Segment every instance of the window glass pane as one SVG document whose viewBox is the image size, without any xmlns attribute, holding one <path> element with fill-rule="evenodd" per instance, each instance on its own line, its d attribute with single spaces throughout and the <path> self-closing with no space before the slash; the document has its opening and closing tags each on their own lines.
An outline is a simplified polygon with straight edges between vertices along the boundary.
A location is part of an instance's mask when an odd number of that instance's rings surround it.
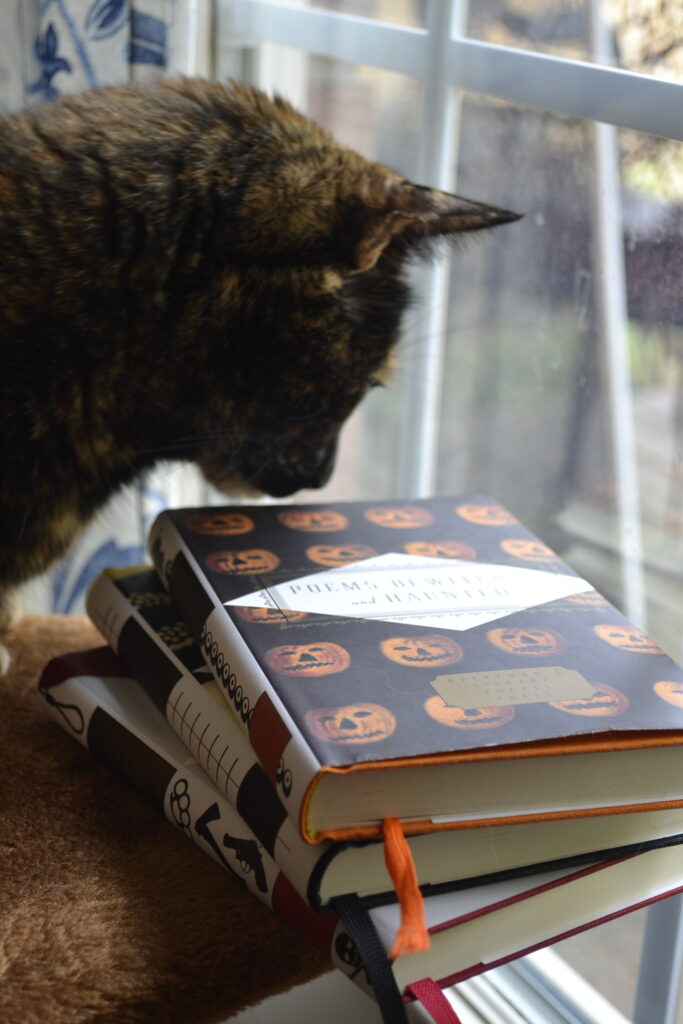
<svg viewBox="0 0 683 1024">
<path fill-rule="evenodd" d="M 380 161 L 410 176 L 416 173 L 421 118 L 415 114 L 421 110 L 422 85 L 414 79 L 388 71 L 314 56 L 309 59 L 308 84 L 305 112 L 328 129 L 342 143 L 356 149 L 366 158 Z"/>
<path fill-rule="evenodd" d="M 609 478 L 610 468 L 603 418 L 598 404 L 586 399 L 596 383 L 592 367 L 585 368 L 582 400 L 591 410 L 579 417 L 573 381 L 581 371 L 577 364 L 580 357 L 590 364 L 595 356 L 592 273 L 586 201 L 592 186 L 589 127 L 582 123 L 468 96 L 463 100 L 457 192 L 524 213 L 524 220 L 479 238 L 468 239 L 453 257 L 444 389 L 438 489 L 485 490 L 505 489 L 507 500 L 539 532 L 562 504 L 564 490 L 573 490 L 573 468 L 567 463 L 577 444 L 571 440 L 574 418 L 581 420 L 582 441 L 587 432 L 598 482 Z"/>
<path fill-rule="evenodd" d="M 423 27 L 425 19 L 425 12 L 427 0 L 287 0 L 288 3 L 295 3 L 301 6 L 307 6 L 318 7 L 346 14 L 376 19 L 409 27 Z"/>
<path fill-rule="evenodd" d="M 678 0 L 480 0 L 469 5 L 468 33 L 471 37 L 496 44 L 517 47 L 575 59 L 591 60 L 590 24 L 591 10 L 595 11 L 607 27 L 610 44 L 613 49 L 613 64 L 622 69 L 651 75 L 672 81 L 683 82 L 683 10 Z"/>
<path fill-rule="evenodd" d="M 602 994 L 608 996 L 610 1002 L 630 1020 L 634 1005 L 643 935 L 645 927 L 647 911 L 641 910 L 602 925 L 598 928 L 573 937 L 555 945 L 552 949 L 565 960 Z"/>
<path fill-rule="evenodd" d="M 618 65 L 628 70 L 651 74 L 664 79 L 683 82 L 683 10 L 678 0 L 605 0 L 605 19 L 612 28 L 615 38 Z"/>
<path fill-rule="evenodd" d="M 597 179 L 593 125 L 467 96 L 463 104 L 458 191 L 474 198 L 489 199 L 527 214 L 519 224 L 497 230 L 492 244 L 470 246 L 453 260 L 438 485 L 439 492 L 486 490 L 498 496 L 620 607 L 625 606 L 619 545 L 619 478 L 615 471 L 613 433 L 621 429 L 613 418 L 605 330 L 599 311 L 622 275 L 626 288 L 628 319 L 618 323 L 629 382 L 626 398 L 635 426 L 635 468 L 640 502 L 647 625 L 673 657 L 680 657 L 683 632 L 683 385 L 683 248 L 681 244 L 683 205 L 672 196 L 666 166 L 683 161 L 683 146 L 620 133 L 621 169 L 617 182 Z M 623 199 L 624 241 L 610 267 L 599 253 L 596 202 L 599 187 L 617 188 Z"/>
<path fill-rule="evenodd" d="M 587 43 L 586 0 L 479 0 L 469 4 L 467 35 L 491 43 L 535 50 L 574 59 L 588 59 Z"/>
<path fill-rule="evenodd" d="M 641 518 L 646 623 L 652 634 L 678 660 L 683 656 L 683 230 L 683 145 L 628 132 L 612 133 L 619 155 L 617 181 L 601 179 L 596 160 L 596 126 L 467 95 L 462 104 L 457 192 L 524 212 L 525 220 L 465 246 L 453 255 L 439 455 L 438 493 L 486 490 L 508 505 L 568 561 L 619 606 L 625 607 L 618 536 L 619 496 L 615 468 L 605 334 L 599 306 L 616 273 L 625 277 L 627 312 L 623 332 L 636 445 L 635 462 Z M 645 917 L 644 911 L 567 940 L 555 949 L 625 1014 L 632 1013 Z M 599 253 L 596 197 L 605 186 L 617 189 L 623 208 L 623 242 L 614 265 L 606 267 Z"/>
</svg>

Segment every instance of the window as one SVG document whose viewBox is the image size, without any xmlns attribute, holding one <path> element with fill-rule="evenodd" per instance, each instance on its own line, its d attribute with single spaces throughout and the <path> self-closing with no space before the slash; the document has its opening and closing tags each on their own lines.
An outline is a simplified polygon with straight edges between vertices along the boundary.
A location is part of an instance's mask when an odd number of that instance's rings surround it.
<svg viewBox="0 0 683 1024">
<path fill-rule="evenodd" d="M 636 622 L 645 626 L 675 659 L 683 656 L 683 121 L 683 28 L 677 4 L 619 0 L 482 0 L 470 6 L 463 0 L 323 0 L 309 4 L 254 0 L 222 0 L 218 7 L 217 70 L 281 92 L 348 144 L 420 181 L 525 213 L 523 222 L 475 238 L 436 267 L 415 273 L 420 300 L 402 339 L 401 365 L 391 390 L 373 392 L 345 427 L 339 467 L 326 494 L 342 498 L 486 492 L 493 493 Z M 649 912 L 638 993 L 635 986 L 645 913 L 564 943 L 556 950 L 617 1008 L 638 1024 L 674 1024 L 678 976 L 678 901 L 670 901 Z M 607 1020 L 605 1008 L 591 1007 L 578 982 L 561 992 L 547 977 L 548 956 L 541 956 L 499 982 L 527 995 L 544 977 L 566 1020 Z M 579 1001 L 568 1007 L 570 989 Z"/>
</svg>

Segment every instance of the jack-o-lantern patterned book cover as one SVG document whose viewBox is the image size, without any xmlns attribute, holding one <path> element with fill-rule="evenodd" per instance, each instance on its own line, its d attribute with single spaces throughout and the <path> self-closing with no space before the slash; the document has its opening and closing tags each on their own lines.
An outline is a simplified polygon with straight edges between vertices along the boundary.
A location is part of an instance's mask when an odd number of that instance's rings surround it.
<svg viewBox="0 0 683 1024">
<path fill-rule="evenodd" d="M 178 509 L 161 513 L 150 534 L 150 549 L 157 569 L 183 613 L 253 739 L 252 728 L 260 718 L 259 695 L 265 685 L 278 709 L 286 708 L 284 733 L 298 731 L 316 765 L 338 768 L 364 763 L 505 748 L 510 745 L 595 733 L 619 735 L 622 746 L 638 741 L 635 735 L 656 732 L 661 743 L 683 742 L 683 672 L 665 653 L 496 501 L 479 497 L 400 502 Z M 231 651 L 219 649 L 210 626 L 221 608 L 260 669 L 257 687 L 231 673 Z M 271 771 L 283 770 L 281 755 L 289 736 L 270 734 Z"/>
</svg>

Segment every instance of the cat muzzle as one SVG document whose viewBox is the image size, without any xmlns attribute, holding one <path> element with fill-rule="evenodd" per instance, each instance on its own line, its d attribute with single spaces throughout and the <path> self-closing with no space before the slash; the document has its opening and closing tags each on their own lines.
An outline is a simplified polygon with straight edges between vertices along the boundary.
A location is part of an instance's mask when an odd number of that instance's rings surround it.
<svg viewBox="0 0 683 1024">
<path fill-rule="evenodd" d="M 278 467 L 267 470 L 252 482 L 259 488 L 271 496 L 276 498 L 289 496 L 299 490 L 319 488 L 325 485 L 330 478 L 334 467 L 337 449 L 338 440 L 336 436 L 329 444 L 318 453 L 317 458 L 312 466 L 308 465 L 305 469 Z"/>
</svg>

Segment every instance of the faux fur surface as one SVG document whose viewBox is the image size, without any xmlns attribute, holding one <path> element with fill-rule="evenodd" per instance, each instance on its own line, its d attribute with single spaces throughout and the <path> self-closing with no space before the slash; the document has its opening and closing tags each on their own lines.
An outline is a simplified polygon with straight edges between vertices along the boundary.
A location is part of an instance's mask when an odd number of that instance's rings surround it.
<svg viewBox="0 0 683 1024">
<path fill-rule="evenodd" d="M 49 720 L 35 686 L 41 669 L 53 655 L 100 645 L 101 637 L 87 620 L 61 616 L 25 615 L 3 638 L 13 657 L 10 673 L 0 679 L 0 1018 L 3 1024 L 140 1024 L 209 1024 L 221 1021 L 268 996 L 320 975 L 328 966 L 323 958 L 247 893 L 243 892 L 210 860 Z"/>
</svg>

